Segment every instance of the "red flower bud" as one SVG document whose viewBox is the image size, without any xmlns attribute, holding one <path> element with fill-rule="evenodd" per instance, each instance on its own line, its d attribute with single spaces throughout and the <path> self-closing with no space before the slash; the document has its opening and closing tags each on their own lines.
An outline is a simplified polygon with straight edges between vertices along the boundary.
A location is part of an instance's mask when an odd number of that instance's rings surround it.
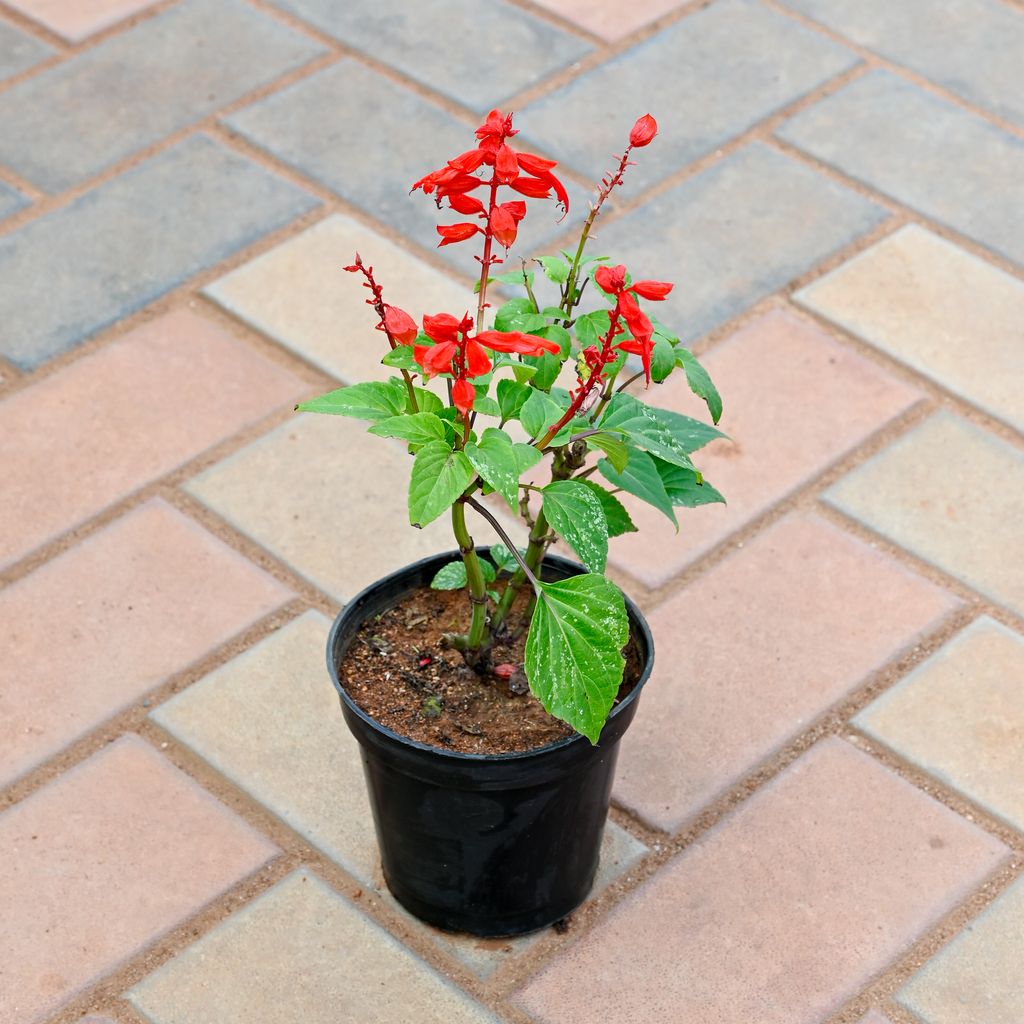
<svg viewBox="0 0 1024 1024">
<path fill-rule="evenodd" d="M 467 222 L 451 225 L 437 225 L 436 230 L 442 237 L 442 241 L 438 243 L 438 247 L 467 240 L 481 230 L 477 225 Z"/>
<path fill-rule="evenodd" d="M 549 198 L 552 187 L 550 183 L 535 177 L 519 177 L 515 181 L 511 182 L 510 187 L 521 194 L 525 195 L 532 198 Z"/>
<path fill-rule="evenodd" d="M 501 208 L 508 211 L 517 223 L 525 217 L 526 213 L 526 204 L 521 201 L 510 201 L 500 204 Z"/>
<path fill-rule="evenodd" d="M 384 319 L 384 325 L 388 333 L 399 343 L 404 345 L 411 344 L 419 333 L 416 323 L 403 309 L 390 305 L 386 305 Z"/>
<path fill-rule="evenodd" d="M 455 405 L 464 415 L 469 413 L 472 410 L 476 394 L 474 387 L 468 380 L 460 379 L 454 383 L 452 391 L 452 397 Z"/>
<path fill-rule="evenodd" d="M 451 194 L 447 196 L 450 208 L 463 215 L 469 215 L 484 212 L 484 206 L 482 202 L 474 197 L 464 194 Z"/>
<path fill-rule="evenodd" d="M 517 153 L 516 155 L 518 164 L 520 168 L 530 174 L 537 175 L 543 174 L 550 171 L 557 165 L 555 161 L 545 159 L 533 154 L 525 153 Z"/>
<path fill-rule="evenodd" d="M 629 140 L 631 146 L 637 148 L 646 146 L 653 140 L 657 132 L 657 124 L 654 118 L 649 114 L 645 114 L 636 121 L 630 133 Z"/>
<path fill-rule="evenodd" d="M 497 150 L 495 161 L 495 175 L 498 181 L 503 184 L 509 184 L 519 176 L 519 167 L 515 153 L 507 146 L 503 144 Z"/>
<path fill-rule="evenodd" d="M 650 300 L 659 301 L 666 298 L 673 288 L 673 284 L 665 282 L 660 282 L 644 280 L 644 281 L 635 282 L 630 286 L 630 290 L 634 292 L 637 296 Z"/>
<path fill-rule="evenodd" d="M 495 238 L 507 249 L 514 243 L 517 233 L 517 223 L 512 213 L 500 205 L 493 210 L 490 220 L 490 228 Z"/>
</svg>

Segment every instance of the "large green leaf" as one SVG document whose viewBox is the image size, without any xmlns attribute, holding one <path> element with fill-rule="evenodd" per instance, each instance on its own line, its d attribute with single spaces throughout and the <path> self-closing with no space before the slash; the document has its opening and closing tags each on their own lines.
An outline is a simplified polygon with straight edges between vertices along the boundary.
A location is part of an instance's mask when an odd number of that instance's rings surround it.
<svg viewBox="0 0 1024 1024">
<path fill-rule="evenodd" d="M 660 422 L 664 424 L 681 447 L 688 453 L 692 453 L 711 441 L 720 438 L 727 438 L 726 434 L 711 425 L 673 411 L 649 406 L 648 408 Z"/>
<path fill-rule="evenodd" d="M 496 568 L 497 572 L 507 571 L 511 572 L 516 570 L 519 564 L 514 554 L 503 543 L 496 543 L 490 546 L 489 556 Z M 525 558 L 525 549 L 520 549 L 520 555 Z"/>
<path fill-rule="evenodd" d="M 700 473 L 675 466 L 654 458 L 654 463 L 674 507 L 693 507 L 714 503 L 726 503 L 725 498 L 711 485 L 704 481 Z"/>
<path fill-rule="evenodd" d="M 413 526 L 422 527 L 437 518 L 451 506 L 467 487 L 473 476 L 473 466 L 463 451 L 452 451 L 444 441 L 433 441 L 423 447 L 416 456 L 411 475 L 408 504 L 410 521 Z"/>
<path fill-rule="evenodd" d="M 598 461 L 599 472 L 613 485 L 644 500 L 667 516 L 678 531 L 678 523 L 673 510 L 673 505 L 661 477 L 658 473 L 654 459 L 647 453 L 634 448 L 629 451 L 629 460 L 624 470 L 620 474 L 606 458 Z"/>
<path fill-rule="evenodd" d="M 543 267 L 545 275 L 552 281 L 558 284 L 564 283 L 567 279 L 569 274 L 570 268 L 568 263 L 559 257 L 551 256 L 541 256 L 535 258 Z"/>
<path fill-rule="evenodd" d="M 618 393 L 611 400 L 599 425 L 602 429 L 619 431 L 625 434 L 627 440 L 637 447 L 645 449 L 657 457 L 688 469 L 695 467 L 682 445 L 676 440 L 668 426 L 660 420 L 654 412 L 643 403 L 627 393 Z"/>
<path fill-rule="evenodd" d="M 439 414 L 447 407 L 438 395 L 421 387 L 414 387 L 414 394 L 416 398 L 418 411 Z M 406 411 L 412 411 L 410 406 Z"/>
<path fill-rule="evenodd" d="M 519 471 L 514 444 L 510 436 L 500 429 L 490 427 L 485 429 L 479 443 L 465 445 L 465 453 L 482 480 L 500 494 L 514 512 L 518 512 L 518 491 Z"/>
<path fill-rule="evenodd" d="M 463 588 L 467 585 L 468 578 L 465 563 L 461 559 L 449 563 L 441 568 L 435 575 L 430 585 L 432 589 L 445 590 L 451 590 Z M 485 582 L 493 582 L 496 578 L 496 569 L 487 559 L 480 558 L 479 563 Z"/>
<path fill-rule="evenodd" d="M 586 437 L 586 445 L 593 450 L 602 450 L 616 470 L 621 472 L 625 468 L 628 458 L 628 448 L 620 435 L 604 431 Z"/>
<path fill-rule="evenodd" d="M 545 351 L 539 356 L 522 356 L 523 365 L 529 366 L 535 371 L 531 379 L 533 388 L 548 391 L 557 379 L 561 370 L 562 363 L 558 357 L 551 353 Z"/>
<path fill-rule="evenodd" d="M 689 386 L 692 392 L 705 401 L 712 416 L 714 423 L 718 423 L 723 411 L 722 399 L 706 370 L 687 349 L 680 347 L 675 350 L 678 364 L 684 368 Z"/>
<path fill-rule="evenodd" d="M 676 353 L 670 341 L 664 335 L 654 334 L 654 344 L 651 355 L 651 378 L 656 384 L 664 381 L 676 367 Z"/>
<path fill-rule="evenodd" d="M 389 350 L 381 360 L 382 364 L 390 367 L 394 367 L 407 370 L 418 371 L 419 367 L 415 360 L 414 353 L 414 349 L 412 345 L 398 345 L 395 349 Z"/>
<path fill-rule="evenodd" d="M 608 551 L 608 525 L 600 500 L 584 482 L 571 480 L 560 480 L 548 484 L 543 490 L 543 512 L 551 526 L 573 549 L 591 573 L 603 573 Z"/>
<path fill-rule="evenodd" d="M 533 388 L 533 392 L 521 408 L 519 417 L 523 427 L 530 437 L 537 438 L 544 433 L 560 419 L 566 408 L 542 391 Z"/>
<path fill-rule="evenodd" d="M 402 379 L 392 377 L 386 382 L 364 382 L 340 388 L 296 406 L 297 410 L 302 411 L 347 416 L 374 421 L 404 413 L 407 403 L 407 392 Z"/>
<path fill-rule="evenodd" d="M 445 427 L 443 422 L 436 414 L 425 412 L 406 414 L 382 419 L 369 429 L 370 433 L 385 437 L 399 438 L 415 445 L 423 445 L 435 440 L 443 441 L 445 437 Z"/>
<path fill-rule="evenodd" d="M 579 481 L 587 486 L 596 495 L 600 502 L 608 525 L 608 537 L 612 538 L 630 532 L 638 532 L 626 509 L 618 499 L 602 486 L 588 479 Z"/>
<path fill-rule="evenodd" d="M 523 406 L 533 391 L 529 386 L 510 379 L 501 379 L 496 386 L 497 401 L 499 405 L 502 422 L 517 418 Z"/>
<path fill-rule="evenodd" d="M 530 688 L 549 714 L 566 722 L 596 744 L 613 705 L 622 680 L 625 662 L 621 652 L 629 638 L 629 623 L 622 595 L 616 586 L 599 574 L 585 574 L 557 582 L 540 584 L 525 650 L 525 669 Z"/>
</svg>

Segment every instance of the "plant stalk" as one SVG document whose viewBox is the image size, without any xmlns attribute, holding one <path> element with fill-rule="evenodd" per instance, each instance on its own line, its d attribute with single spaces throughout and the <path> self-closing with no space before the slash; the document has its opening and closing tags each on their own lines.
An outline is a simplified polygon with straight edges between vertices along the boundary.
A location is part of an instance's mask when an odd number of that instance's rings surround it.
<svg viewBox="0 0 1024 1024">
<path fill-rule="evenodd" d="M 472 609 L 471 624 L 466 638 L 465 653 L 470 664 L 479 659 L 482 652 L 490 644 L 487 626 L 487 601 L 486 584 L 473 541 L 466 524 L 464 503 L 460 498 L 452 506 L 452 527 L 465 565 Z"/>
</svg>

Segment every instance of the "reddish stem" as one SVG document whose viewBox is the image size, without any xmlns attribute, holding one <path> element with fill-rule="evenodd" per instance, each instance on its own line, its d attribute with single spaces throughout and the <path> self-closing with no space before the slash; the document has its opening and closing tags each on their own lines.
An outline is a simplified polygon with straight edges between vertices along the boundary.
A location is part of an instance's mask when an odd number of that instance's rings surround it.
<svg viewBox="0 0 1024 1024">
<path fill-rule="evenodd" d="M 476 321 L 476 332 L 480 333 L 483 329 L 483 319 L 486 306 L 486 293 L 489 276 L 489 271 L 492 261 L 491 253 L 493 238 L 491 223 L 492 215 L 495 209 L 498 183 L 495 169 L 490 182 L 490 194 L 484 231 L 485 238 L 483 252 L 481 259 L 482 268 L 479 289 L 478 307 Z"/>
</svg>

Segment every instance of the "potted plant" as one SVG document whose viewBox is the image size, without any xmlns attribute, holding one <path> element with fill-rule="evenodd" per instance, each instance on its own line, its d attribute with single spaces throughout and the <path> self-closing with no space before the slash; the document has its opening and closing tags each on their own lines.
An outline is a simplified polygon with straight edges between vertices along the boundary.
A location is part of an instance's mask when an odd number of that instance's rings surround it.
<svg viewBox="0 0 1024 1024">
<path fill-rule="evenodd" d="M 610 193 L 621 184 L 633 151 L 652 142 L 658 127 L 650 114 L 637 119 L 616 170 L 603 178 L 575 249 L 522 262 L 517 270 L 493 273 L 515 240 L 529 200 L 555 199 L 566 213 L 569 200 L 552 161 L 512 148 L 513 118 L 494 110 L 476 132 L 477 145 L 412 185 L 465 219 L 437 227 L 442 245 L 480 242 L 475 314 L 427 313 L 419 322 L 384 298 L 382 287 L 359 254 L 346 270 L 361 275 L 389 348 L 381 362 L 397 371 L 389 380 L 349 385 L 298 406 L 299 410 L 368 419 L 370 433 L 406 442 L 412 460 L 407 510 L 413 528 L 449 516 L 457 549 L 404 568 L 362 591 L 337 617 L 328 640 L 328 668 L 361 749 L 386 880 L 395 897 L 415 915 L 441 928 L 492 936 L 522 933 L 560 920 L 586 898 L 595 874 L 618 746 L 653 664 L 653 643 L 641 613 L 604 574 L 609 539 L 636 529 L 616 493 L 627 492 L 655 506 L 675 523 L 675 508 L 724 500 L 693 466 L 691 453 L 721 433 L 711 425 L 643 403 L 629 387 L 657 383 L 679 368 L 718 422 L 721 400 L 703 368 L 649 309 L 671 292 L 671 283 L 632 278 L 623 265 L 584 253 L 595 222 Z M 470 514 L 490 523 L 503 543 L 482 550 L 473 545 Z M 528 542 L 517 549 L 499 502 L 522 521 Z M 523 292 L 500 305 L 488 326 L 494 284 Z M 547 553 L 558 537 L 574 550 L 583 566 Z"/>
</svg>

